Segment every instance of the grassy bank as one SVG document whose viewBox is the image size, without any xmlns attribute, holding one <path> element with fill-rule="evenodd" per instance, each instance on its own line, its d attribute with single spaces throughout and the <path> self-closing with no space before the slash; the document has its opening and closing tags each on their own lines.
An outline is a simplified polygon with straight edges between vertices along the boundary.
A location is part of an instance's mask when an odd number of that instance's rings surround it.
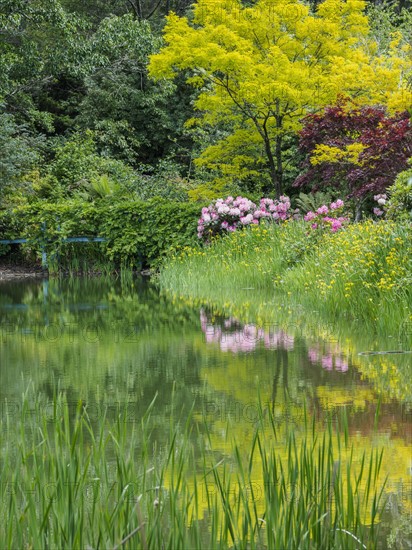
<svg viewBox="0 0 412 550">
<path fill-rule="evenodd" d="M 273 295 L 279 302 L 315 308 L 329 317 L 343 317 L 367 321 L 385 330 L 390 326 L 397 326 L 412 322 L 412 228 L 410 224 L 397 224 L 385 221 L 377 223 L 369 222 L 354 224 L 336 233 L 312 231 L 304 222 L 293 221 L 282 225 L 260 225 L 236 232 L 214 242 L 210 246 L 188 249 L 165 265 L 158 276 L 162 287 L 173 293 L 223 303 L 229 297 L 249 288 L 276 291 Z"/>
<path fill-rule="evenodd" d="M 3 441 L 0 450 L 2 496 L 0 500 L 0 516 L 8 519 L 0 524 L 0 544 L 2 548 L 278 548 L 375 548 L 377 544 L 379 516 L 383 503 L 381 489 L 377 483 L 382 455 L 377 451 L 355 463 L 344 416 L 336 423 L 329 422 L 323 435 L 319 437 L 315 424 L 308 415 L 298 443 L 292 430 L 287 433 L 284 445 L 286 458 L 280 456 L 273 445 L 279 436 L 269 408 L 262 405 L 251 447 L 245 454 L 233 440 L 233 455 L 223 456 L 212 447 L 208 423 L 185 412 L 186 422 L 171 419 L 169 442 L 162 448 L 157 447 L 151 432 L 156 405 L 154 401 L 141 421 L 129 421 L 126 407 L 113 419 L 103 410 L 97 425 L 93 424 L 81 404 L 73 412 L 62 394 L 50 400 L 27 393 L 19 404 L 2 404 L 1 435 Z M 226 438 L 232 439 L 229 425 Z"/>
</svg>

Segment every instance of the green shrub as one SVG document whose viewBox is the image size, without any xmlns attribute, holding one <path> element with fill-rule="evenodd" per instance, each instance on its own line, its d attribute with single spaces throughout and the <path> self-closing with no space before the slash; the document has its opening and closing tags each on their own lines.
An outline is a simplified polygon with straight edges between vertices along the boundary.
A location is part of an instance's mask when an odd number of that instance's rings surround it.
<svg viewBox="0 0 412 550">
<path fill-rule="evenodd" d="M 410 168 L 400 173 L 396 178 L 395 182 L 388 190 L 390 197 L 387 206 L 387 217 L 391 219 L 400 220 L 412 221 L 412 166 Z M 412 164 L 411 161 L 408 162 Z"/>
<path fill-rule="evenodd" d="M 171 202 L 164 199 L 154 199 L 148 202 L 132 201 L 118 203 L 107 200 L 99 203 L 87 203 L 78 199 L 60 203 L 35 203 L 16 210 L 12 214 L 8 211 L 0 213 L 0 238 L 26 237 L 29 241 L 26 249 L 33 250 L 39 258 L 44 245 L 47 253 L 53 257 L 59 256 L 60 265 L 66 266 L 74 258 L 86 254 L 90 260 L 90 254 L 85 251 L 83 247 L 95 247 L 95 245 L 65 244 L 62 239 L 75 236 L 99 236 L 106 239 L 97 250 L 100 262 L 104 258 L 118 265 L 156 267 L 166 255 L 188 245 L 194 245 L 197 241 L 197 221 L 199 214 L 199 205 Z"/>
</svg>

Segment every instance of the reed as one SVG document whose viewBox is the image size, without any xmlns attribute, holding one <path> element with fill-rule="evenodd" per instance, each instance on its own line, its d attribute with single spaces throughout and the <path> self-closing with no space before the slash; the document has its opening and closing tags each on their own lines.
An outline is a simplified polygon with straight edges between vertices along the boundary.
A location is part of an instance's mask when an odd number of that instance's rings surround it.
<svg viewBox="0 0 412 550">
<path fill-rule="evenodd" d="M 330 420 L 324 433 L 319 437 L 314 420 L 305 412 L 304 429 L 298 444 L 294 430 L 289 431 L 284 442 L 285 453 L 281 457 L 274 444 L 280 436 L 270 408 L 260 402 L 258 419 L 250 448 L 245 450 L 240 443 L 232 439 L 230 425 L 227 425 L 226 438 L 232 442 L 232 452 L 226 455 L 213 448 L 211 426 L 205 417 L 196 419 L 193 410 L 171 419 L 168 444 L 158 444 L 152 431 L 156 418 L 155 398 L 139 422 L 128 422 L 127 406 L 113 419 L 103 411 L 97 422 L 90 419 L 86 407 L 79 403 L 75 411 L 71 410 L 63 394 L 56 394 L 51 401 L 27 391 L 18 407 L 4 404 L 1 422 L 0 473 L 1 494 L 0 503 L 0 548 L 131 548 L 135 549 L 182 548 L 235 548 L 302 549 L 339 548 L 343 549 L 376 548 L 379 534 L 379 515 L 384 503 L 383 490 L 377 483 L 382 457 L 381 450 L 363 456 L 360 466 L 353 462 L 346 418 L 343 414 L 337 423 Z"/>
<path fill-rule="evenodd" d="M 316 233 L 303 222 L 293 221 L 280 226 L 272 224 L 252 227 L 217 240 L 209 246 L 186 250 L 181 254 L 163 265 L 158 278 L 161 287 L 170 293 L 222 304 L 227 301 L 227 297 L 233 296 L 233 305 L 239 305 L 236 295 L 247 289 L 271 291 L 273 300 L 280 303 L 297 304 L 322 312 L 328 320 L 344 317 L 370 323 L 379 331 L 398 329 L 403 324 L 410 323 L 412 318 L 412 228 L 410 224 L 387 222 L 353 224 L 337 233 Z"/>
</svg>

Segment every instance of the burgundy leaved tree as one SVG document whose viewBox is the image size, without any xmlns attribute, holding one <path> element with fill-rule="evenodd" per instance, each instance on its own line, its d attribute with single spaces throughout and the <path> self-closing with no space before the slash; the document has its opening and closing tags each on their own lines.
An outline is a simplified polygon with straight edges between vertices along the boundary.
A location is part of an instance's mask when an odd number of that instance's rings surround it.
<svg viewBox="0 0 412 550">
<path fill-rule="evenodd" d="M 348 101 L 340 100 L 336 106 L 326 108 L 324 112 L 305 117 L 303 128 L 300 133 L 299 147 L 305 158 L 302 165 L 303 173 L 295 180 L 294 185 L 308 191 L 316 191 L 332 188 L 337 190 L 342 197 L 355 199 L 359 209 L 365 199 L 385 191 L 394 181 L 397 174 L 408 167 L 407 161 L 412 155 L 412 126 L 410 114 L 405 112 L 389 116 L 383 106 L 369 106 L 348 108 Z M 354 143 L 361 143 L 365 148 L 359 156 L 359 164 L 346 159 L 338 162 L 325 161 L 312 166 L 310 159 L 317 145 L 325 145 L 342 149 Z"/>
</svg>

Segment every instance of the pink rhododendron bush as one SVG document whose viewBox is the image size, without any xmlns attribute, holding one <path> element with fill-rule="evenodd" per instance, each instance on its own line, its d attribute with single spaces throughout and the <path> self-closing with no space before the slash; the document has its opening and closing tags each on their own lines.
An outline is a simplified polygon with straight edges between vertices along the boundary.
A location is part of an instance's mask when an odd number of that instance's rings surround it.
<svg viewBox="0 0 412 550">
<path fill-rule="evenodd" d="M 292 216 L 290 199 L 285 196 L 281 196 L 279 200 L 267 198 L 262 198 L 258 206 L 247 198 L 239 196 L 235 198 L 230 196 L 225 199 L 218 199 L 208 206 L 203 208 L 201 216 L 198 222 L 198 237 L 206 241 L 215 236 L 234 231 L 240 228 L 253 224 L 259 224 L 261 220 L 284 221 L 288 219 Z"/>
<path fill-rule="evenodd" d="M 304 216 L 304 220 L 311 223 L 312 229 L 323 229 L 328 228 L 333 232 L 335 232 L 342 228 L 349 220 L 349 218 L 342 215 L 344 207 L 344 202 L 340 199 L 339 199 L 329 205 L 323 205 L 314 212 L 310 211 Z"/>
<path fill-rule="evenodd" d="M 278 199 L 262 198 L 258 205 L 246 198 L 239 196 L 235 198 L 230 196 L 225 199 L 218 199 L 203 209 L 198 224 L 198 237 L 208 243 L 212 237 L 232 232 L 249 225 L 258 224 L 263 220 L 267 222 L 282 222 L 291 218 L 296 219 L 302 219 L 298 209 L 292 211 L 290 199 L 286 196 L 282 196 Z M 325 229 L 335 232 L 340 229 L 349 221 L 348 217 L 343 216 L 344 203 L 340 198 L 328 205 L 323 205 L 314 212 L 310 211 L 302 218 L 310 224 L 310 228 L 314 230 Z"/>
</svg>

